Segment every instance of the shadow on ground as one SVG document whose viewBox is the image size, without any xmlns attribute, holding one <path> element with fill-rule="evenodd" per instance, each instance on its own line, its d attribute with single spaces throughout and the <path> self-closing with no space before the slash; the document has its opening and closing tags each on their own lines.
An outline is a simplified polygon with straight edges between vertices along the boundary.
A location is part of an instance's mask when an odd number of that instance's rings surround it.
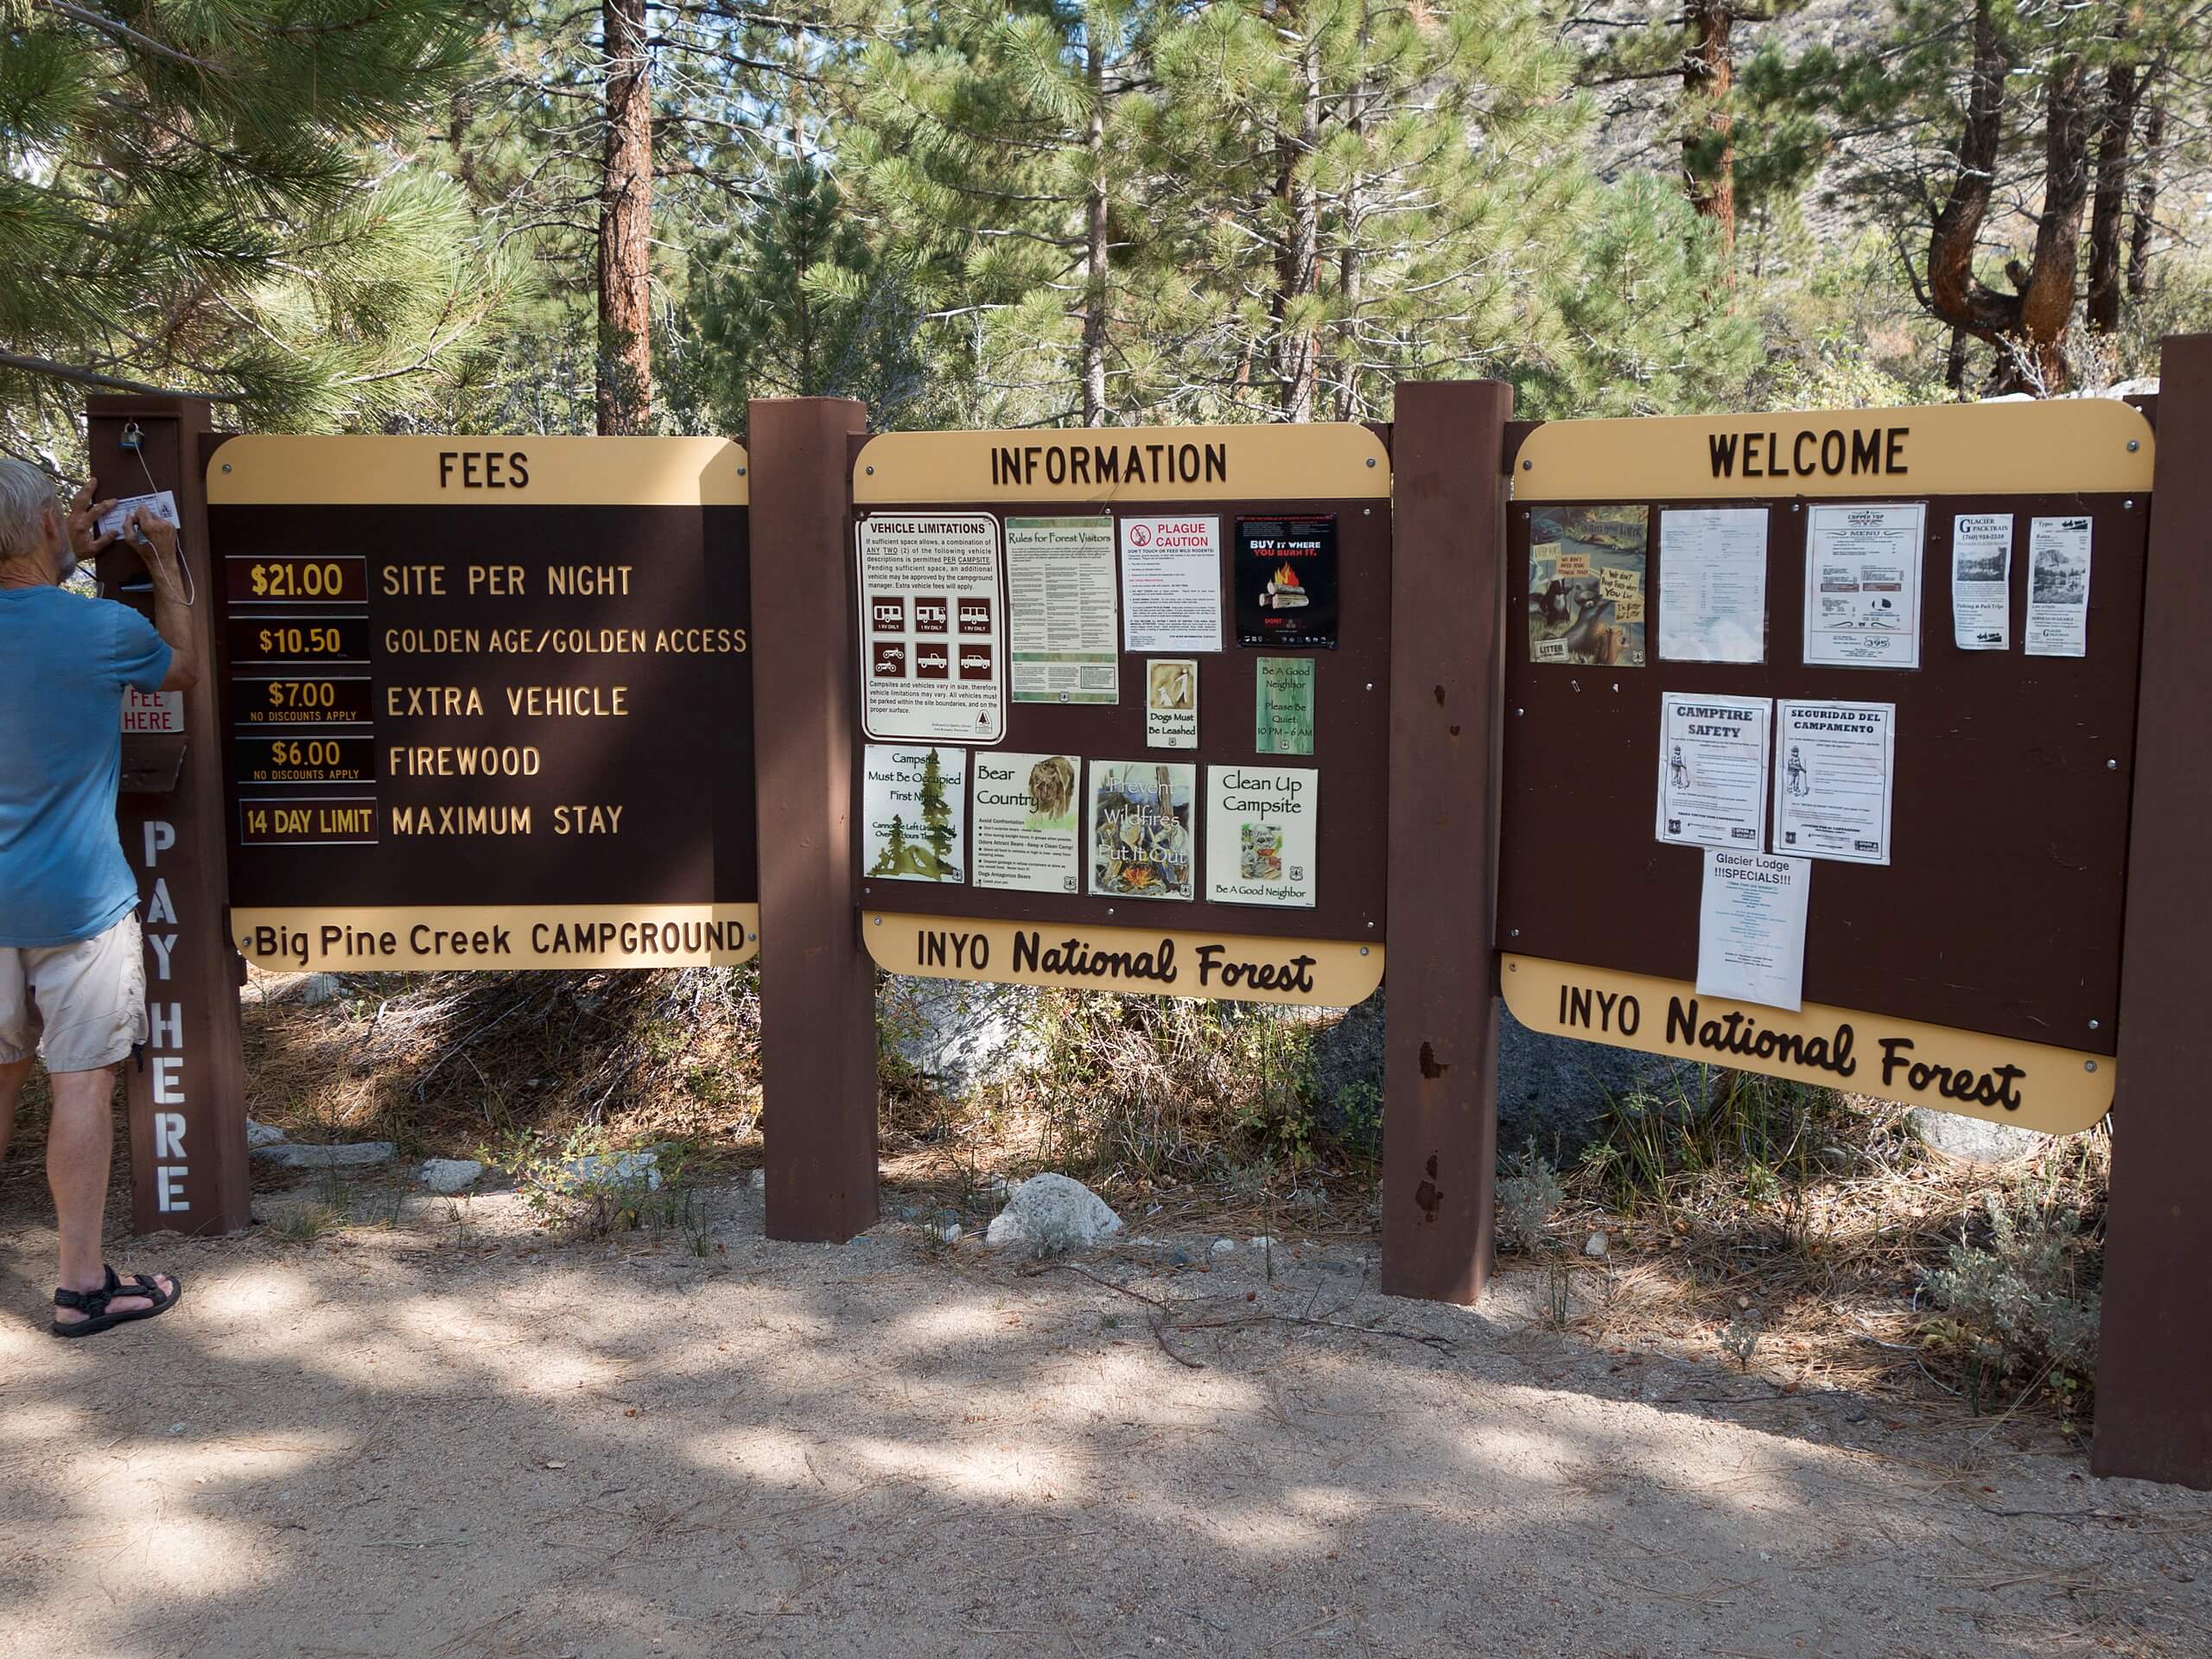
<svg viewBox="0 0 2212 1659">
<path fill-rule="evenodd" d="M 389 1224 L 356 1224 L 315 1242 L 118 1240 L 130 1265 L 179 1268 L 189 1290 L 175 1315 L 92 1342 L 54 1342 L 39 1324 L 52 1236 L 18 1158 L 1 1193 L 0 1618 L 10 1656 L 349 1656 L 1418 1654 L 1706 1655 L 2197 1654 L 2212 1617 L 2212 1497 L 2088 1478 L 2081 1458 L 2008 1424 L 1963 1423 L 1840 1393 L 1785 1395 L 1728 1368 L 1600 1351 L 1541 1327 L 1537 1275 L 1511 1275 L 1482 1314 L 1380 1297 L 1369 1247 L 1340 1240 L 1212 1258 L 1164 1273 L 1165 1249 L 1127 1249 L 1046 1273 L 889 1224 L 843 1248 L 766 1243 L 756 1194 L 715 1194 L 700 1255 L 683 1233 L 549 1247 L 516 1199 L 407 1200 Z"/>
</svg>

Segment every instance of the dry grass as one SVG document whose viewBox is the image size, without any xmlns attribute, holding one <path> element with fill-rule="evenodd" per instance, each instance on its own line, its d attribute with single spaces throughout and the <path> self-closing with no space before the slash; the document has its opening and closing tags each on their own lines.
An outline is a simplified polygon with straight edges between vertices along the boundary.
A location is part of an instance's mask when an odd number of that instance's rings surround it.
<svg viewBox="0 0 2212 1659">
<path fill-rule="evenodd" d="M 749 968 L 685 972 L 347 976 L 341 1000 L 308 1006 L 300 976 L 257 976 L 242 1005 L 251 1115 L 302 1141 L 391 1139 L 404 1154 L 463 1152 L 520 1130 L 561 1137 L 582 1124 L 605 1125 L 613 1141 L 684 1140 L 697 1156 L 727 1155 L 758 1135 L 758 976 Z"/>
</svg>

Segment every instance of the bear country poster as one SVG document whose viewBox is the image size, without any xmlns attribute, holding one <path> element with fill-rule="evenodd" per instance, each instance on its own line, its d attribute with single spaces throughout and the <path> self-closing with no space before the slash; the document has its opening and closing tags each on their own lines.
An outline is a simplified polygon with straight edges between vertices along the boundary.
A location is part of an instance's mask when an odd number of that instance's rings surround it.
<svg viewBox="0 0 2212 1659">
<path fill-rule="evenodd" d="M 1090 767 L 1089 818 L 1090 893 L 1105 896 L 1190 900 L 1194 898 L 1195 872 L 1194 801 L 1196 769 L 1192 764 L 1151 761 L 1094 761 Z"/>
<path fill-rule="evenodd" d="M 1081 762 L 1072 756 L 979 751 L 974 755 L 972 883 L 976 887 L 1073 894 L 1079 891 L 1080 842 L 1078 830 Z"/>
<path fill-rule="evenodd" d="M 1340 601 L 1336 515 L 1325 514 L 1290 518 L 1240 518 L 1236 520 L 1233 582 L 1239 645 L 1287 649 L 1332 649 L 1336 646 Z"/>
<path fill-rule="evenodd" d="M 1645 583 L 1648 543 L 1648 509 L 1640 505 L 1575 505 L 1537 509 L 1531 517 L 1529 602 L 1529 657 L 1534 663 L 1634 667 L 1645 664 Z"/>
</svg>

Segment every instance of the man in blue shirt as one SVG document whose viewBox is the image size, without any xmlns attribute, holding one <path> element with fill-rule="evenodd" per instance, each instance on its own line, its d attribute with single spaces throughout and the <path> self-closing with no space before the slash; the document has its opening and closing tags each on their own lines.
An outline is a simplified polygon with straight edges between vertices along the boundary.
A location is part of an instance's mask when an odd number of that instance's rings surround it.
<svg viewBox="0 0 2212 1659">
<path fill-rule="evenodd" d="M 114 1068 L 144 1036 L 144 969 L 135 880 L 121 852 L 115 815 L 120 769 L 121 704 L 124 690 L 183 690 L 197 683 L 200 664 L 174 529 L 135 508 L 122 531 L 143 556 L 156 589 L 154 624 L 125 606 L 62 589 L 78 562 L 116 539 L 93 529 L 111 502 L 94 502 L 89 481 L 63 515 L 47 476 L 20 461 L 0 459 L 0 1157 L 5 1154 L 17 1100 L 36 1056 L 43 1052 L 54 1098 L 46 1166 L 59 1220 L 60 1271 L 52 1327 L 57 1336 L 84 1336 L 167 1311 L 181 1292 L 174 1275 L 118 1276 L 102 1262 L 101 1240 L 111 1152 Z"/>
</svg>

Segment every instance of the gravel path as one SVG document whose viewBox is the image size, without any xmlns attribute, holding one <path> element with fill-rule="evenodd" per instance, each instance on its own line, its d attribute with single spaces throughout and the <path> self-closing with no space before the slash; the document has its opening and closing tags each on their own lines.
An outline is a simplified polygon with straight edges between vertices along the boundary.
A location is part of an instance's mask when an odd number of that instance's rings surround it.
<svg viewBox="0 0 2212 1659">
<path fill-rule="evenodd" d="M 37 1320 L 52 1236 L 19 1190 L 0 1217 L 0 1648 L 14 1658 L 687 1655 L 1233 1655 L 1913 1656 L 2206 1653 L 2212 1616 L 2212 1497 L 2088 1478 L 2084 1459 L 2042 1433 L 1831 1393 L 1787 1395 L 1729 1366 L 1596 1351 L 1537 1319 L 1541 1275 L 1510 1274 L 1480 1315 L 1375 1294 L 1370 1249 L 1328 1241 L 1223 1258 L 1180 1239 L 1198 1266 L 1162 1271 L 1163 1250 L 1128 1249 L 1045 1273 L 890 1224 L 846 1248 L 766 1243 L 755 1193 L 717 1193 L 703 1261 L 682 1235 L 548 1249 L 513 1198 L 477 1199 L 462 1230 L 444 1201 L 410 1200 L 396 1224 L 359 1224 L 313 1243 L 141 1242 L 118 1266 L 176 1268 L 189 1287 L 174 1315 L 93 1341 L 56 1343 Z"/>
</svg>

